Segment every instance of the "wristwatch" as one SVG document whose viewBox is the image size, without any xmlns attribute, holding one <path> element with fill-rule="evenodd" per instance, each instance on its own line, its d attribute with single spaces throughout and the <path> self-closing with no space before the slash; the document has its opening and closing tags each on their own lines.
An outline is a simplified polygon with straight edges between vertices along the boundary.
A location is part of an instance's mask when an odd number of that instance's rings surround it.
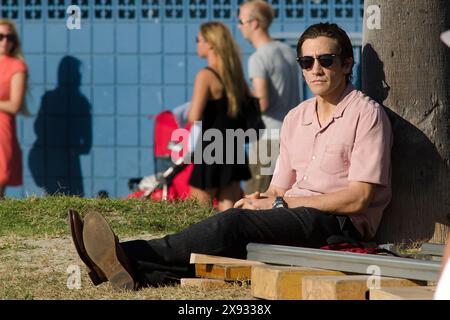
<svg viewBox="0 0 450 320">
<path fill-rule="evenodd" d="M 286 208 L 288 207 L 286 202 L 284 200 L 282 196 L 277 196 L 272 204 L 272 208 Z"/>
</svg>

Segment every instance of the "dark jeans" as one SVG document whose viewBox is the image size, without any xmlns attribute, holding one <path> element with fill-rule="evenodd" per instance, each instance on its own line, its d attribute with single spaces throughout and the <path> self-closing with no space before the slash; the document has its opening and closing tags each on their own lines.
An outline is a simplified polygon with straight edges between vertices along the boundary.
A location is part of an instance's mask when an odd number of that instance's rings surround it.
<svg viewBox="0 0 450 320">
<path fill-rule="evenodd" d="M 246 247 L 249 242 L 283 245 L 309 247 L 315 248 L 327 245 L 330 237 L 347 236 L 359 241 L 360 236 L 348 218 L 329 214 L 310 208 L 299 207 L 294 209 L 282 208 L 256 211 L 243 209 L 230 209 L 210 217 L 189 227 L 178 233 L 168 235 L 160 239 L 131 241 L 120 243 L 134 266 L 138 282 L 143 285 L 158 285 L 180 277 L 192 277 L 194 273 L 193 266 L 189 262 L 191 253 L 198 253 L 246 259 Z"/>
</svg>

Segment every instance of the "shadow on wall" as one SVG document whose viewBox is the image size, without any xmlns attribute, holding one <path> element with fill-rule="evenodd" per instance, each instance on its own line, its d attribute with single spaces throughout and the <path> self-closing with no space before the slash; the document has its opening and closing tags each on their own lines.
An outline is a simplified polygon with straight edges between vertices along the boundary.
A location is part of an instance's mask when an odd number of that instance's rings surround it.
<svg viewBox="0 0 450 320">
<path fill-rule="evenodd" d="M 388 105 L 384 107 L 391 121 L 394 137 L 394 144 L 392 150 L 392 200 L 384 215 L 376 238 L 379 243 L 415 240 L 428 240 L 433 237 L 436 223 L 449 225 L 449 220 L 446 210 L 448 191 L 443 187 L 448 185 L 448 171 L 445 161 L 440 155 L 435 146 L 423 132 L 414 125 L 393 111 Z M 377 53 L 371 45 L 367 44 L 363 49 L 362 66 L 363 82 L 364 92 L 376 101 L 382 105 L 389 95 L 390 88 L 385 79 L 384 66 Z"/>
<path fill-rule="evenodd" d="M 59 194 L 84 196 L 83 177 L 80 161 L 80 155 L 89 154 L 92 146 L 92 124 L 91 105 L 84 95 L 80 92 L 81 78 L 81 61 L 71 56 L 65 56 L 61 61 L 58 68 L 58 83 L 55 89 L 47 92 L 43 95 L 34 127 L 37 138 L 29 154 L 28 164 L 36 185 L 44 189 L 47 194 L 52 195 Z"/>
</svg>

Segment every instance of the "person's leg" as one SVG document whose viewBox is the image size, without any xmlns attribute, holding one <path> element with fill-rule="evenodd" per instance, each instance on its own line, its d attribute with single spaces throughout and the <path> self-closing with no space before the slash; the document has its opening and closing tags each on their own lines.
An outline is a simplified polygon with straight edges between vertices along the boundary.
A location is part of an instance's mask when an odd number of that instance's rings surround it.
<svg viewBox="0 0 450 320">
<path fill-rule="evenodd" d="M 5 188 L 6 190 L 5 186 L 1 186 L 0 184 L 0 200 L 4 199 L 5 195 Z"/>
<path fill-rule="evenodd" d="M 265 139 L 260 141 L 259 146 L 260 150 L 259 153 L 264 157 L 259 159 L 257 171 L 258 169 L 258 188 L 261 192 L 265 192 L 269 188 L 272 178 L 273 171 L 275 167 L 276 161 L 278 157 L 279 141 L 278 139 Z"/>
<path fill-rule="evenodd" d="M 246 259 L 246 245 L 251 242 L 284 245 L 311 247 L 319 247 L 327 244 L 327 240 L 331 235 L 342 234 L 339 223 L 336 216 L 324 213 L 314 209 L 306 208 L 299 208 L 293 209 L 279 208 L 277 209 L 256 211 L 240 209 L 232 209 L 215 215 L 189 227 L 178 233 L 150 241 L 138 240 L 120 243 L 126 254 L 131 260 L 141 283 L 153 284 L 163 282 L 163 278 L 155 278 L 155 272 L 159 273 L 158 276 L 166 272 L 172 275 L 193 275 L 189 265 L 190 253 L 198 253 Z"/>
<path fill-rule="evenodd" d="M 250 174 L 251 172 L 251 178 L 245 182 L 244 187 L 244 193 L 248 195 L 253 193 L 257 191 L 257 178 L 256 180 L 257 165 L 255 164 L 249 164 Z"/>
<path fill-rule="evenodd" d="M 249 164 L 249 166 L 252 177 L 251 179 L 246 181 L 244 189 L 246 194 L 251 194 L 257 191 L 260 192 L 266 192 L 269 187 L 270 183 L 272 179 L 272 175 L 266 175 L 262 174 L 262 169 L 267 167 L 259 163 L 255 164 Z"/>
<path fill-rule="evenodd" d="M 204 190 L 191 186 L 190 185 L 191 191 L 191 198 L 195 199 L 196 200 L 200 203 L 204 205 L 208 205 L 211 206 L 212 202 L 212 200 L 217 192 L 216 190 Z"/>
<path fill-rule="evenodd" d="M 233 208 L 234 204 L 242 197 L 242 192 L 239 181 L 232 181 L 231 184 L 225 187 L 219 189 L 218 194 L 218 209 L 220 212 Z"/>
<path fill-rule="evenodd" d="M 271 167 L 274 167 L 277 159 L 278 153 L 277 153 L 272 156 L 272 140 L 262 139 L 257 141 L 257 150 L 256 148 L 256 144 L 252 144 L 250 148 L 250 159 L 257 162 L 249 164 L 250 171 L 252 176 L 252 178 L 245 183 L 244 189 L 246 194 L 251 194 L 257 191 L 262 192 L 266 192 L 272 180 L 272 172 Z M 278 139 L 273 144 L 279 144 Z M 265 164 L 262 163 L 263 160 Z"/>
<path fill-rule="evenodd" d="M 272 179 L 272 175 L 260 175 L 260 177 L 258 181 L 258 189 L 262 191 L 259 192 L 263 192 L 267 191 L 270 185 Z"/>
</svg>

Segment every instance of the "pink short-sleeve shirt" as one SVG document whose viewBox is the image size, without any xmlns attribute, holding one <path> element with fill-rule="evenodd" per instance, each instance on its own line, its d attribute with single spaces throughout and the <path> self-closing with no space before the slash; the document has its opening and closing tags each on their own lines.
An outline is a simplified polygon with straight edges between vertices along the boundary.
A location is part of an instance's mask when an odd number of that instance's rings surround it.
<svg viewBox="0 0 450 320">
<path fill-rule="evenodd" d="M 309 99 L 290 111 L 284 120 L 280 137 L 280 153 L 275 169 L 271 184 L 275 186 L 287 189 L 285 197 L 321 195 L 338 191 L 346 187 L 351 180 L 376 184 L 375 195 L 365 212 L 350 217 L 354 225 L 367 241 L 374 237 L 382 217 L 383 212 L 391 199 L 390 168 L 391 149 L 393 140 L 389 119 L 381 106 L 350 85 L 348 85 L 335 109 L 331 120 L 321 127 L 316 117 L 316 98 Z"/>
</svg>

